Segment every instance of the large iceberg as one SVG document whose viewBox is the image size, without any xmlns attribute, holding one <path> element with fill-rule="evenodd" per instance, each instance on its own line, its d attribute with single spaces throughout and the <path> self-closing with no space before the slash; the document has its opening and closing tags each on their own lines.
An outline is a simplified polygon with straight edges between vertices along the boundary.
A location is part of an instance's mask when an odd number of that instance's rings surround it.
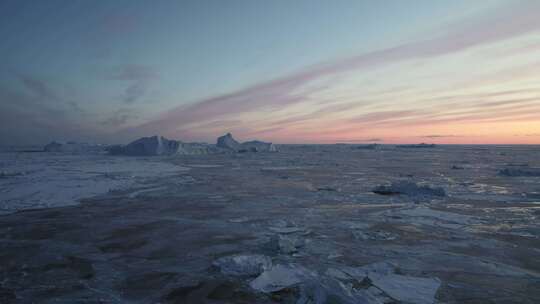
<svg viewBox="0 0 540 304">
<path fill-rule="evenodd" d="M 170 155 L 181 155 L 204 154 L 208 154 L 216 151 L 215 147 L 207 144 L 197 143 L 186 143 L 174 140 L 170 140 L 162 136 L 152 136 L 150 137 L 144 137 L 134 141 L 124 146 L 118 145 L 109 147 L 108 152 L 114 155 L 145 156 Z"/>
<path fill-rule="evenodd" d="M 252 141 L 240 143 L 235 140 L 229 132 L 227 134 L 218 138 L 215 145 L 203 143 L 188 143 L 176 140 L 171 140 L 161 136 L 144 137 L 134 141 L 126 145 L 116 145 L 108 147 L 107 150 L 110 154 L 115 155 L 143 156 L 174 155 L 195 155 L 221 153 L 234 152 L 273 152 L 277 151 L 274 144 L 260 141 Z"/>
<path fill-rule="evenodd" d="M 242 143 L 237 142 L 229 132 L 217 139 L 216 147 L 230 151 L 239 152 L 275 152 L 277 151 L 276 147 L 272 143 L 259 141 L 255 140 L 253 141 L 249 141 Z"/>
<path fill-rule="evenodd" d="M 217 141 L 216 146 L 220 148 L 237 151 L 240 149 L 240 143 L 235 140 L 230 133 L 228 133 L 218 138 Z"/>
</svg>

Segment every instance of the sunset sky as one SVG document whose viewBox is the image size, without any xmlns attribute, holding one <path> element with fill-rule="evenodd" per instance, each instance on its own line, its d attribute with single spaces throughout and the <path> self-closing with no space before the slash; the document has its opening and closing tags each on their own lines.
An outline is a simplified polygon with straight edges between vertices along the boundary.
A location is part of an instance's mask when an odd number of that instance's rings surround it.
<svg viewBox="0 0 540 304">
<path fill-rule="evenodd" d="M 282 143 L 333 143 L 338 142 L 504 144 L 519 143 L 540 144 L 540 1 L 462 0 L 363 1 L 347 0 L 143 1 L 128 0 L 100 1 L 55 0 L 39 1 L 0 1 L 0 143 L 29 144 L 60 140 L 125 143 L 142 136 L 158 134 L 173 139 L 214 142 L 217 136 L 231 131 L 239 140 L 258 139 Z"/>
</svg>

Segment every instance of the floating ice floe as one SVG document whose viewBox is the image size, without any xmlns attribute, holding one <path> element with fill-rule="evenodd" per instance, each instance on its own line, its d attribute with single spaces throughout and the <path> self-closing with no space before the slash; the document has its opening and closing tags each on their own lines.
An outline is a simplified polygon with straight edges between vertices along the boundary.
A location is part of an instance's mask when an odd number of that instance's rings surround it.
<svg viewBox="0 0 540 304">
<path fill-rule="evenodd" d="M 370 240 L 385 241 L 394 240 L 398 238 L 399 237 L 395 234 L 390 232 L 378 230 L 374 231 L 364 231 L 358 230 L 352 232 L 355 238 L 363 240 Z"/>
<path fill-rule="evenodd" d="M 255 276 L 260 274 L 264 271 L 272 267 L 272 262 L 270 257 L 263 255 L 255 254 L 253 255 L 239 255 L 227 256 L 220 258 L 213 262 L 213 266 L 218 267 L 222 273 L 226 275 L 239 276 Z"/>
<path fill-rule="evenodd" d="M 287 265 L 287 266 L 278 264 L 260 274 L 257 278 L 250 282 L 251 287 L 256 290 L 267 293 L 278 291 L 298 284 L 305 280 L 305 278 L 309 275 L 307 270 L 299 266 Z"/>
<path fill-rule="evenodd" d="M 280 219 L 272 221 L 272 226 L 267 229 L 271 230 L 273 232 L 281 234 L 288 234 L 304 232 L 305 234 L 306 230 L 304 228 L 295 226 L 293 223 Z"/>
<path fill-rule="evenodd" d="M 415 303 L 423 304 L 434 303 L 436 293 L 441 283 L 438 278 L 427 278 L 402 275 L 395 273 L 395 266 L 391 263 L 383 261 L 370 264 L 360 267 L 342 267 L 338 269 L 329 269 L 326 273 L 342 281 L 353 278 L 361 282 L 368 282 L 394 299 L 406 303 Z M 385 296 L 381 293 L 377 293 L 373 287 L 370 287 L 372 296 L 381 297 Z"/>
<path fill-rule="evenodd" d="M 297 265 L 276 265 L 262 273 L 248 285 L 255 290 L 266 293 L 273 293 L 288 288 L 298 287 L 300 291 L 296 303 L 326 303 L 330 299 L 334 299 L 342 303 L 387 303 L 391 301 L 398 301 L 403 303 L 428 304 L 435 303 L 435 296 L 442 282 L 437 278 L 412 277 L 395 273 L 395 268 L 393 264 L 386 262 L 379 262 L 359 267 L 346 267 L 330 268 L 322 275 Z"/>
<path fill-rule="evenodd" d="M 338 268 L 343 272 L 352 277 L 360 281 L 369 276 L 369 275 L 374 273 L 383 275 L 390 274 L 394 273 L 396 268 L 394 264 L 384 261 L 380 261 L 382 262 L 377 262 L 369 264 L 359 267 L 353 267 L 345 266 Z"/>
<path fill-rule="evenodd" d="M 287 234 L 300 232 L 304 232 L 306 231 L 302 228 L 298 227 L 269 227 L 270 230 L 277 233 L 283 234 Z"/>
<path fill-rule="evenodd" d="M 506 168 L 501 170 L 500 170 L 498 174 L 503 176 L 514 177 L 540 177 L 540 168 Z"/>
<path fill-rule="evenodd" d="M 447 195 L 443 188 L 439 187 L 433 187 L 426 185 L 420 185 L 416 183 L 408 181 L 399 181 L 390 183 L 389 185 L 382 185 L 375 187 L 372 191 L 377 194 L 384 195 L 396 195 L 419 196 L 430 196 L 443 197 Z"/>
<path fill-rule="evenodd" d="M 288 235 L 279 235 L 278 238 L 278 242 L 279 248 L 282 253 L 288 254 L 292 254 L 298 252 L 298 248 L 302 247 L 304 245 L 304 241 L 302 238 L 294 236 Z"/>
<path fill-rule="evenodd" d="M 244 223 L 250 221 L 250 218 L 243 216 L 244 217 L 232 218 L 228 220 L 228 221 L 232 223 Z"/>
<path fill-rule="evenodd" d="M 25 174 L 25 172 L 15 171 L 0 171 L 0 179 L 5 178 L 9 178 L 14 177 L 21 176 Z"/>
<path fill-rule="evenodd" d="M 436 210 L 421 206 L 421 207 L 397 209 L 383 212 L 383 214 L 390 218 L 398 218 L 397 221 L 411 222 L 420 225 L 434 226 L 452 229 L 457 229 L 480 223 L 480 220 L 472 216 L 455 213 Z"/>
<path fill-rule="evenodd" d="M 427 278 L 406 276 L 397 274 L 386 274 L 370 273 L 368 277 L 374 286 L 382 290 L 392 298 L 404 303 L 427 304 L 431 304 L 435 302 L 435 296 L 441 284 L 440 280 L 437 278 Z"/>
</svg>

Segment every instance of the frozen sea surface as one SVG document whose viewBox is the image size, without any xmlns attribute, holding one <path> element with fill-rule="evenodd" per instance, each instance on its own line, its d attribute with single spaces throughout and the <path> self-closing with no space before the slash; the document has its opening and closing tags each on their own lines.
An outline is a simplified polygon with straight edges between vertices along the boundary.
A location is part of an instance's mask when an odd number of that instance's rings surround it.
<svg viewBox="0 0 540 304">
<path fill-rule="evenodd" d="M 6 214 L 0 216 L 0 303 L 374 303 L 540 303 L 540 177 L 533 174 L 503 174 L 499 172 L 536 172 L 540 167 L 539 146 L 447 146 L 398 148 L 382 145 L 372 149 L 358 148 L 352 145 L 283 145 L 278 153 L 249 153 L 147 158 L 114 157 L 105 155 L 70 155 L 35 153 L 3 154 L 0 197 Z M 406 185 L 405 191 L 375 191 L 380 185 Z M 425 189 L 438 189 L 435 195 Z"/>
<path fill-rule="evenodd" d="M 92 197 L 109 193 L 136 191 L 141 188 L 150 188 L 157 177 L 172 177 L 183 173 L 190 169 L 155 159 L 149 158 L 122 157 L 94 154 L 81 154 L 6 152 L 0 154 L 0 212 L 12 212 L 17 210 L 50 207 L 57 207 L 78 204 L 81 199 Z"/>
</svg>

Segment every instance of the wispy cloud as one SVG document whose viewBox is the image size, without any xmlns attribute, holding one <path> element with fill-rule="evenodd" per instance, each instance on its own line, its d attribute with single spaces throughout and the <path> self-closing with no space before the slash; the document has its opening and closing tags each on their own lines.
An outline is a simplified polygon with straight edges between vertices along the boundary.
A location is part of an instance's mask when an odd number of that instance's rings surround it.
<svg viewBox="0 0 540 304">
<path fill-rule="evenodd" d="M 130 104 L 135 102 L 146 96 L 153 82 L 159 79 L 159 74 L 153 67 L 135 64 L 128 64 L 116 67 L 107 73 L 106 78 L 112 80 L 124 81 L 129 83 L 124 92 L 122 99 L 124 103 Z"/>
<path fill-rule="evenodd" d="M 123 126 L 127 124 L 129 120 L 131 120 L 138 117 L 139 115 L 133 109 L 127 108 L 121 108 L 115 111 L 114 111 L 112 115 L 102 121 L 101 123 L 106 126 L 115 128 Z"/>
<path fill-rule="evenodd" d="M 43 81 L 37 78 L 26 75 L 19 74 L 17 76 L 26 89 L 35 97 L 41 99 L 58 99 L 57 94 Z"/>
<path fill-rule="evenodd" d="M 7 100 L 10 102 L 0 102 L 0 121 L 2 121 L 2 128 L 0 128 L 0 143 L 9 145 L 26 144 L 30 143 L 35 144 L 45 143 L 52 140 L 79 139 L 96 139 L 101 134 L 90 126 L 78 121 L 73 121 L 66 106 L 71 107 L 63 103 L 55 103 L 51 105 L 48 99 L 56 96 L 55 92 L 49 89 L 45 82 L 35 81 L 33 77 L 28 76 L 24 78 L 24 83 L 29 84 L 27 88 L 33 94 L 29 94 L 0 85 L 0 100 Z"/>
<path fill-rule="evenodd" d="M 451 25 L 433 38 L 405 43 L 397 46 L 307 68 L 294 74 L 256 85 L 228 94 L 213 97 L 170 110 L 153 120 L 130 130 L 139 133 L 162 133 L 176 135 L 182 130 L 181 135 L 189 135 L 188 126 L 205 121 L 232 119 L 240 114 L 255 111 L 267 113 L 306 101 L 308 97 L 325 87 L 317 87 L 307 92 L 300 90 L 306 85 L 333 75 L 358 70 L 363 70 L 419 58 L 428 58 L 460 52 L 471 48 L 498 42 L 540 30 L 540 19 L 538 13 L 540 9 L 540 2 L 532 1 L 525 1 L 505 5 L 483 16 L 479 16 Z M 363 114 L 346 123 L 350 124 L 359 123 L 363 124 L 372 123 L 384 124 L 424 119 L 428 124 L 445 120 L 487 119 L 484 114 L 466 115 L 462 117 L 438 118 L 437 114 L 423 109 L 412 109 L 410 110 L 380 111 Z M 316 111 L 311 113 L 284 118 L 277 124 L 289 124 L 311 120 L 325 113 Z M 347 111 L 348 105 L 333 111 Z M 273 126 L 268 126 L 259 130 L 271 130 Z"/>
</svg>

